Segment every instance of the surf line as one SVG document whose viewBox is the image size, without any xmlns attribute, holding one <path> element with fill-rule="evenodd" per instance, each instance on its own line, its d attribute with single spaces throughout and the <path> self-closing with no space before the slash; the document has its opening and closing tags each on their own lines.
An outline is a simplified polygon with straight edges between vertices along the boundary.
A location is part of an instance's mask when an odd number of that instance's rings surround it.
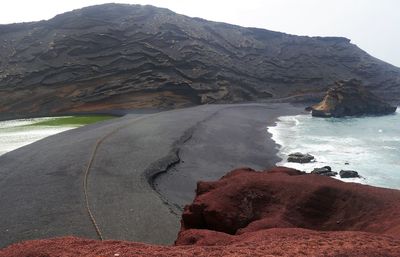
<svg viewBox="0 0 400 257">
<path fill-rule="evenodd" d="M 93 213 L 90 207 L 90 202 L 88 194 L 88 178 L 96 156 L 98 150 L 101 144 L 107 139 L 119 131 L 127 127 L 140 120 L 151 117 L 158 114 L 151 114 L 149 115 L 145 115 L 134 119 L 127 123 L 120 126 L 109 132 L 99 139 L 96 142 L 91 153 L 88 163 L 86 166 L 84 173 L 83 188 L 85 200 L 85 207 L 91 221 L 91 222 L 95 229 L 97 235 L 100 240 L 103 241 L 104 237 Z"/>
</svg>

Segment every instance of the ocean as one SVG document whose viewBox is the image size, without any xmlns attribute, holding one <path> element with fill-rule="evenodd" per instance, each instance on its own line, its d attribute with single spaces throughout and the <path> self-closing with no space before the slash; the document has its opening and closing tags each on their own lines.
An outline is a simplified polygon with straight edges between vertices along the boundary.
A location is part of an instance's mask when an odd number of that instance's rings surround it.
<svg viewBox="0 0 400 257">
<path fill-rule="evenodd" d="M 29 144 L 51 135 L 52 135 L 71 129 L 76 128 L 76 126 L 33 126 L 33 124 L 44 121 L 55 119 L 54 117 L 50 118 L 44 118 L 24 119 L 4 121 L 0 121 L 0 156 L 8 152 Z"/>
<path fill-rule="evenodd" d="M 290 167 L 309 172 L 317 167 L 330 166 L 333 171 L 348 170 L 358 171 L 362 178 L 342 179 L 341 180 L 349 182 L 356 182 L 380 187 L 400 189 L 400 112 L 398 107 L 396 114 L 376 117 L 336 118 L 317 118 L 310 115 L 283 116 L 278 119 L 275 126 L 268 127 L 268 132 L 272 134 L 272 139 L 278 144 L 279 156 L 283 159 L 277 165 Z M 309 153 L 316 157 L 316 162 L 304 164 L 286 162 L 289 153 L 294 152 Z M 335 177 L 340 180 L 339 175 Z"/>
</svg>

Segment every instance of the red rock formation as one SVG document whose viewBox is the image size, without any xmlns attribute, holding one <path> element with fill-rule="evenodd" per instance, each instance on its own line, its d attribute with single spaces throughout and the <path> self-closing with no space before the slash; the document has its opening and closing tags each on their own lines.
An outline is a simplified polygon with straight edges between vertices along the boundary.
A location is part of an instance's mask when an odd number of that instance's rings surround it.
<svg viewBox="0 0 400 257">
<path fill-rule="evenodd" d="M 311 174 L 304 174 L 296 170 L 287 168 L 276 168 L 271 171 L 261 172 L 245 169 L 232 171 L 216 182 L 198 182 L 197 196 L 193 203 L 185 208 L 182 218 L 182 231 L 190 229 L 209 229 L 235 235 L 273 228 L 301 228 L 325 231 L 361 231 L 392 235 L 400 235 L 400 191 L 396 190 L 373 187 L 354 183 L 347 183 L 330 178 Z"/>
<path fill-rule="evenodd" d="M 277 168 L 260 173 L 250 169 L 241 169 L 232 171 L 216 182 L 199 182 L 195 201 L 186 207 L 182 219 L 182 227 L 175 246 L 158 246 L 122 241 L 98 241 L 70 237 L 46 240 L 28 241 L 12 245 L 0 251 L 0 257 L 7 256 L 29 257 L 58 256 L 181 256 L 335 256 L 400 256 L 400 191 L 373 187 L 352 183 L 346 183 L 324 176 L 308 174 L 289 168 Z"/>
</svg>

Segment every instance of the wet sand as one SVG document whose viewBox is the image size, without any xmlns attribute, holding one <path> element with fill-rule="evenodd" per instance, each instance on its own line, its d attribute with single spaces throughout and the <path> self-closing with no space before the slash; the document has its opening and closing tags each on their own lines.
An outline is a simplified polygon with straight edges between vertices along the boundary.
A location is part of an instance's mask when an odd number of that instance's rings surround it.
<svg viewBox="0 0 400 257">
<path fill-rule="evenodd" d="M 236 166 L 250 166 L 257 169 L 266 168 L 272 165 L 277 161 L 275 145 L 267 133 L 266 127 L 275 121 L 278 116 L 300 113 L 302 108 L 284 104 L 243 104 L 241 105 L 208 105 L 151 114 L 129 114 L 121 118 L 87 126 L 55 135 L 8 153 L 0 157 L 0 247 L 23 240 L 55 237 L 69 235 L 91 238 L 98 238 L 87 212 L 83 187 L 84 173 L 92 154 L 94 146 L 97 146 L 88 178 L 88 193 L 89 205 L 104 238 L 136 241 L 160 244 L 172 244 L 179 229 L 180 213 L 176 205 L 181 206 L 192 199 L 196 179 L 210 180 L 219 177 Z M 98 144 L 99 140 L 108 134 L 110 135 Z M 158 175 L 167 171 L 166 175 Z"/>
</svg>

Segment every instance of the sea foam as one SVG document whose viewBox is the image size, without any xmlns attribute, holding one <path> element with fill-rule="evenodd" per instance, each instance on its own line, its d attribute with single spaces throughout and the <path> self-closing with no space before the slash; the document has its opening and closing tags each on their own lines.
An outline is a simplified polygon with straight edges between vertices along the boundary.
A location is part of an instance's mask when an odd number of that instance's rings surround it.
<svg viewBox="0 0 400 257">
<path fill-rule="evenodd" d="M 364 178 L 356 179 L 342 179 L 346 181 L 357 182 L 376 186 L 400 189 L 400 114 L 399 107 L 395 114 L 391 115 L 376 117 L 338 118 L 316 118 L 309 115 L 285 116 L 279 118 L 275 126 L 268 127 L 268 132 L 272 134 L 272 138 L 278 145 L 279 155 L 283 160 L 276 165 L 291 167 L 309 172 L 315 168 L 329 165 L 335 172 L 343 169 L 356 170 Z M 311 163 L 303 164 L 287 162 L 287 155 L 294 152 L 310 153 L 316 157 L 316 161 Z"/>
</svg>

